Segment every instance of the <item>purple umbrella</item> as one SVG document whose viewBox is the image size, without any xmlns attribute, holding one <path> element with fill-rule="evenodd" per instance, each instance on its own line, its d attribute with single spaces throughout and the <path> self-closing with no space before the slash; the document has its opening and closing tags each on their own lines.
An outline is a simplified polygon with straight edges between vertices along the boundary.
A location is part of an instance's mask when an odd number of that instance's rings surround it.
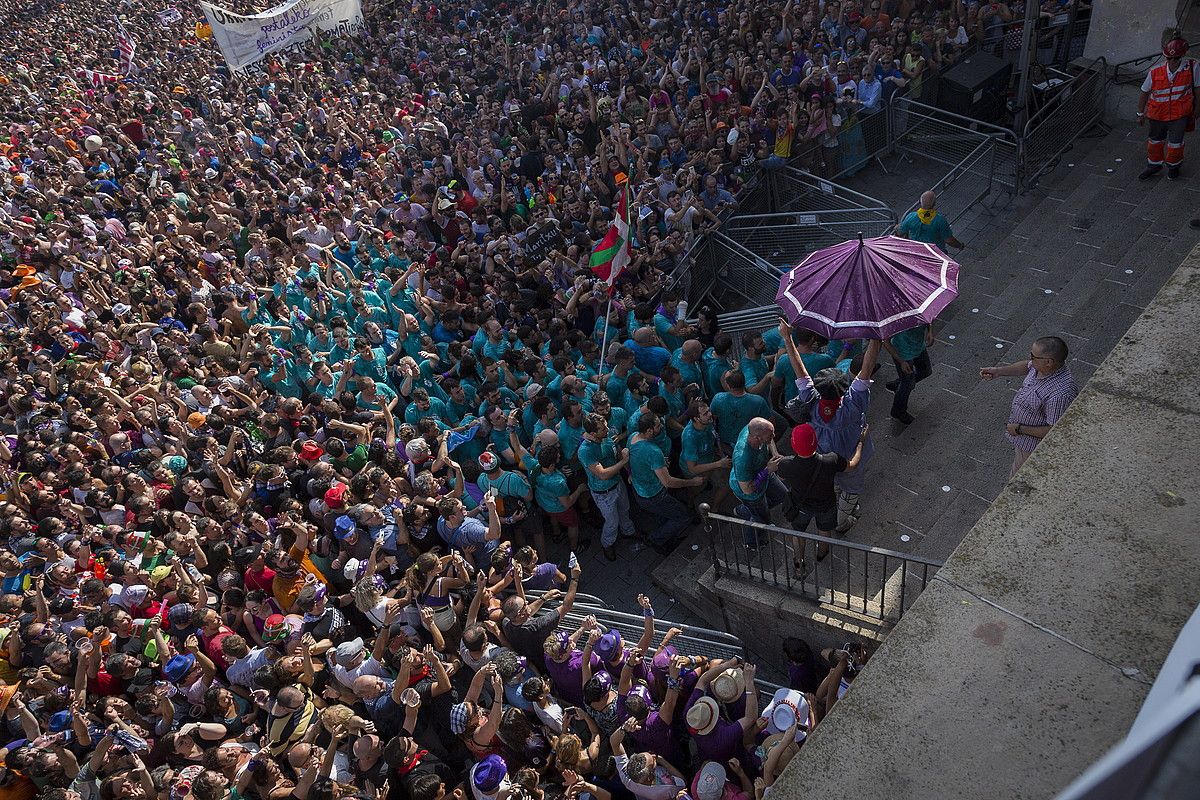
<svg viewBox="0 0 1200 800">
<path fill-rule="evenodd" d="M 904 330 L 932 322 L 957 294 L 958 265 L 933 245 L 891 236 L 864 239 L 860 238 L 811 253 L 798 265 L 782 276 L 776 299 L 791 324 L 814 331 L 829 339 L 886 338 Z"/>
</svg>

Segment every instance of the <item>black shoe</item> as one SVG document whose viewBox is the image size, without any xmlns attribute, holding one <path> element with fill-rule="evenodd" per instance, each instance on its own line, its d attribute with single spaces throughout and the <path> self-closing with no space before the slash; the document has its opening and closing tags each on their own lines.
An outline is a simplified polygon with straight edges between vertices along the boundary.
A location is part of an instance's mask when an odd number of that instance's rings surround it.
<svg viewBox="0 0 1200 800">
<path fill-rule="evenodd" d="M 911 424 L 914 420 L 913 416 L 907 412 L 903 412 L 897 413 L 893 412 L 890 416 L 905 425 Z"/>
<path fill-rule="evenodd" d="M 1180 167 L 1176 165 L 1169 165 L 1167 171 L 1167 179 L 1173 181 L 1178 179 L 1180 175 Z"/>
<path fill-rule="evenodd" d="M 1148 165 L 1138 176 L 1139 180 L 1147 180 L 1159 173 L 1162 169 L 1162 165 Z"/>
<path fill-rule="evenodd" d="M 608 546 L 603 546 L 602 549 L 603 554 L 608 561 L 613 562 L 617 560 L 615 545 Z"/>
<path fill-rule="evenodd" d="M 885 384 L 885 388 L 889 391 L 894 393 L 897 389 L 899 385 L 899 381 L 890 381 Z"/>
</svg>

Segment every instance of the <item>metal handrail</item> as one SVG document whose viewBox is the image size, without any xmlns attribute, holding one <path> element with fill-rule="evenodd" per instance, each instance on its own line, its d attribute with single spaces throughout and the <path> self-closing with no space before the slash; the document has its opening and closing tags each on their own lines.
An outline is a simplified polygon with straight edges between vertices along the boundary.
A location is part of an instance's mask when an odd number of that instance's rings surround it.
<svg viewBox="0 0 1200 800">
<path fill-rule="evenodd" d="M 583 605 L 605 609 L 610 608 L 604 600 L 598 596 L 584 593 L 577 592 L 574 601 L 575 605 Z M 528 597 L 539 598 L 544 595 L 547 590 L 532 590 L 528 589 L 523 592 Z"/>
<path fill-rule="evenodd" d="M 1159 50 L 1144 56 L 1117 63 L 1111 67 L 1112 71 L 1112 82 L 1119 85 L 1123 83 L 1121 72 L 1124 67 L 1132 67 L 1149 62 L 1154 62 L 1160 59 L 1164 59 L 1161 48 Z M 1188 54 L 1194 48 L 1200 46 L 1200 42 L 1188 42 Z M 1140 77 L 1140 74 L 1135 73 L 1135 77 Z M 1158 65 L 1152 63 L 1151 68 Z"/>
<path fill-rule="evenodd" d="M 943 562 L 884 548 L 879 548 L 846 540 L 826 537 L 764 523 L 760 523 L 738 517 L 732 517 L 712 512 L 708 504 L 702 503 L 699 508 L 702 519 L 708 517 L 716 520 L 733 523 L 761 530 L 807 540 L 815 543 L 841 547 L 867 553 L 910 561 L 926 566 L 939 568 L 943 566 Z"/>
<path fill-rule="evenodd" d="M 820 218 L 825 216 L 855 212 L 865 212 L 879 215 L 880 219 L 890 219 L 894 217 L 894 213 L 890 208 L 879 207 L 876 208 L 828 209 L 824 210 L 775 212 L 759 214 L 740 214 L 730 220 L 730 224 L 746 222 L 760 221 L 764 224 L 797 224 L 801 225 L 816 224 L 854 224 L 859 220 L 824 221 Z M 795 222 L 798 218 L 808 216 L 817 217 L 813 223 L 803 222 Z"/>
<path fill-rule="evenodd" d="M 781 591 L 798 593 L 824 605 L 834 606 L 887 623 L 897 620 L 926 587 L 934 573 L 942 566 L 941 562 L 918 556 L 714 513 L 703 503 L 700 510 L 705 530 L 710 533 L 713 564 L 716 573 L 767 585 Z"/>
</svg>

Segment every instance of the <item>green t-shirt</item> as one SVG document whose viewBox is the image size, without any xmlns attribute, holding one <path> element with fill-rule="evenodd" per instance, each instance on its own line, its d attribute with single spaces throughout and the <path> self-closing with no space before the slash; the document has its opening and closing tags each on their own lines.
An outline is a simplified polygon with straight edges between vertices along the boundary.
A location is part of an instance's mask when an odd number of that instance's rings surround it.
<svg viewBox="0 0 1200 800">
<path fill-rule="evenodd" d="M 332 464 L 337 470 L 348 469 L 353 473 L 356 473 L 363 468 L 367 462 L 369 457 L 369 448 L 364 444 L 359 444 L 354 449 L 347 452 L 343 458 L 339 459 L 331 459 Z"/>
</svg>

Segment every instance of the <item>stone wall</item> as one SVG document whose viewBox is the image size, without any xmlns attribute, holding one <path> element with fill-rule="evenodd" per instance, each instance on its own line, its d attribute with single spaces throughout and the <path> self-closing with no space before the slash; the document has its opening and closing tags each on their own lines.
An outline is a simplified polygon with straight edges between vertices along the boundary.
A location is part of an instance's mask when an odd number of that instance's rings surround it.
<svg viewBox="0 0 1200 800">
<path fill-rule="evenodd" d="M 963 541 L 927 589 L 888 636 L 852 688 L 813 735 L 774 788 L 785 797 L 848 796 L 859 798 L 1044 798 L 1053 796 L 1125 735 L 1178 632 L 1200 598 L 1200 469 L 1200 363 L 1195 354 L 1195 333 L 1200 327 L 1200 250 L 1193 251 L 1096 372 L 1069 411 Z"/>
</svg>

